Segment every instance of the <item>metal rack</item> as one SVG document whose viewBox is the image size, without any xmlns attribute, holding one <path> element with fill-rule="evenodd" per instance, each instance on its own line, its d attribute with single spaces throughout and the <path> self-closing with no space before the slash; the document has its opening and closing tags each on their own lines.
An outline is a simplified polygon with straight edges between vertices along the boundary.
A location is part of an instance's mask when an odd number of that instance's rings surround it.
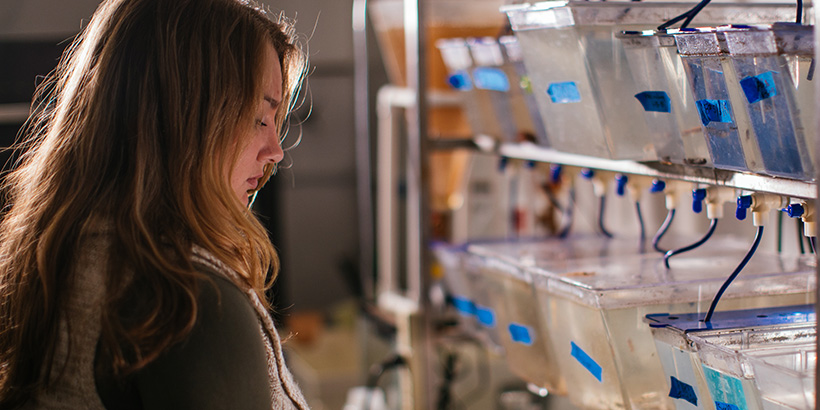
<svg viewBox="0 0 820 410">
<path fill-rule="evenodd" d="M 429 140 L 424 131 L 427 127 L 427 109 L 430 101 L 425 75 L 426 57 L 422 45 L 426 41 L 423 27 L 424 3 L 419 0 L 404 0 L 404 27 L 407 70 L 407 88 L 392 90 L 397 96 L 390 107 L 405 110 L 407 122 L 406 160 L 407 206 L 405 226 L 408 230 L 406 239 L 407 289 L 402 291 L 387 277 L 381 277 L 382 283 L 374 289 L 379 307 L 389 312 L 395 320 L 398 333 L 396 342 L 400 353 L 410 356 L 410 376 L 404 377 L 403 393 L 412 399 L 405 401 L 403 409 L 422 409 L 433 408 L 431 377 L 431 343 L 430 302 L 426 291 L 431 284 L 428 273 L 429 259 L 426 248 L 430 235 L 429 228 L 430 222 L 427 157 L 431 150 L 468 148 L 494 153 L 504 157 L 606 170 L 623 173 L 680 180 L 752 191 L 768 192 L 796 198 L 812 199 L 819 202 L 816 182 L 787 179 L 754 174 L 660 163 L 614 160 L 564 153 L 530 144 L 499 144 L 482 135 L 470 140 L 452 141 Z M 358 156 L 360 167 L 360 217 L 371 222 L 373 200 L 370 191 L 373 175 L 370 165 L 370 129 L 368 119 L 372 109 L 368 103 L 367 50 L 366 26 L 367 0 L 354 0 L 354 46 L 358 54 L 356 59 Z M 366 222 L 363 247 L 370 250 L 377 245 L 372 233 L 376 230 Z M 362 267 L 372 267 L 372 253 L 362 253 Z M 395 271 L 395 266 L 381 261 L 376 271 Z M 392 151 L 389 147 L 375 155 L 381 159 Z M 384 228 L 386 236 L 394 226 L 389 224 Z M 816 390 L 820 392 L 820 377 L 816 377 Z M 387 204 L 376 208 L 385 209 L 393 205 Z M 371 274 L 364 269 L 365 278 Z"/>
</svg>

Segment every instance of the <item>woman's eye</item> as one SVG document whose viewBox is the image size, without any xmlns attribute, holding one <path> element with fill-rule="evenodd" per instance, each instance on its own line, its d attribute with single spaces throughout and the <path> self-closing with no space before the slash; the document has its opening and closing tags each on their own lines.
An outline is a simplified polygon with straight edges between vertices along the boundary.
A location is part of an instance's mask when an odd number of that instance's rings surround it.
<svg viewBox="0 0 820 410">
<path fill-rule="evenodd" d="M 258 120 L 256 121 L 257 125 L 264 127 L 267 127 L 268 125 L 267 123 L 261 120 Z"/>
</svg>

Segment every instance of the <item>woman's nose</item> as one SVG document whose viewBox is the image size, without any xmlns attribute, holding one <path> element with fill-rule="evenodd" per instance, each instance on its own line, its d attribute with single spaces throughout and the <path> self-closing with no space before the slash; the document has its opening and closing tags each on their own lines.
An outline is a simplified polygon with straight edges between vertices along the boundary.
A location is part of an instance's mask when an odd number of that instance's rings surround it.
<svg viewBox="0 0 820 410">
<path fill-rule="evenodd" d="M 279 163 L 283 160 L 284 154 L 279 137 L 279 133 L 275 131 L 268 133 L 264 136 L 265 140 L 265 144 L 259 154 L 259 160 L 263 162 Z"/>
</svg>

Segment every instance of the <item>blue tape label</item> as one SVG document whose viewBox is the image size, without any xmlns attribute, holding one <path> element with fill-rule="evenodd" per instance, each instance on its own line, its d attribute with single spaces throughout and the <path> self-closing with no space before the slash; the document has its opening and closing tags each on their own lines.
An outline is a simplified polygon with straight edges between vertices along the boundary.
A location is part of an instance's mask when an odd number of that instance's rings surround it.
<svg viewBox="0 0 820 410">
<path fill-rule="evenodd" d="M 645 91 L 634 95 L 642 105 L 644 110 L 648 112 L 657 112 L 670 113 L 672 109 L 671 106 L 671 100 L 666 92 L 662 91 Z"/>
<path fill-rule="evenodd" d="M 553 103 L 575 103 L 581 101 L 579 90 L 574 82 L 562 82 L 560 83 L 554 83 L 550 84 L 547 91 Z"/>
<path fill-rule="evenodd" d="M 577 345 L 573 342 L 571 342 L 571 356 L 573 357 L 596 378 L 600 382 L 602 382 L 602 370 L 601 366 L 597 364 L 597 362 L 588 355 Z"/>
<path fill-rule="evenodd" d="M 476 307 L 474 303 L 470 300 L 466 298 L 454 296 L 452 299 L 453 305 L 459 313 L 465 316 L 474 316 L 476 313 Z"/>
<path fill-rule="evenodd" d="M 703 99 L 696 102 L 702 123 L 705 126 L 712 122 L 729 123 L 733 123 L 731 106 L 730 102 L 726 100 L 721 100 Z"/>
<path fill-rule="evenodd" d="M 743 387 L 741 380 L 737 378 L 717 371 L 707 366 L 703 365 L 704 376 L 713 400 L 715 400 L 716 410 L 748 410 Z"/>
<path fill-rule="evenodd" d="M 476 312 L 476 316 L 480 324 L 486 327 L 490 328 L 494 328 L 496 325 L 495 314 L 493 310 L 487 307 L 475 305 Z"/>
<path fill-rule="evenodd" d="M 673 376 L 670 376 L 670 388 L 669 397 L 676 399 L 682 399 L 687 401 L 696 406 L 698 402 L 696 394 L 694 388 L 690 385 L 681 381 Z"/>
<path fill-rule="evenodd" d="M 751 104 L 777 95 L 777 90 L 774 78 L 774 73 L 770 71 L 754 76 L 746 77 L 740 81 L 741 88 L 742 88 L 748 102 Z"/>
<path fill-rule="evenodd" d="M 518 343 L 523 344 L 530 347 L 533 343 L 533 331 L 527 326 L 514 323 L 511 323 L 508 328 L 512 341 Z"/>
<path fill-rule="evenodd" d="M 472 82 L 467 72 L 462 70 L 454 73 L 449 76 L 447 80 L 450 85 L 456 90 L 465 91 L 472 89 Z"/>
<path fill-rule="evenodd" d="M 473 70 L 473 75 L 475 87 L 479 89 L 504 92 L 508 92 L 510 88 L 510 84 L 507 76 L 501 69 L 489 67 L 480 67 Z"/>
<path fill-rule="evenodd" d="M 721 401 L 715 401 L 715 406 L 716 410 L 739 410 L 738 406 L 732 404 L 720 402 Z"/>
</svg>

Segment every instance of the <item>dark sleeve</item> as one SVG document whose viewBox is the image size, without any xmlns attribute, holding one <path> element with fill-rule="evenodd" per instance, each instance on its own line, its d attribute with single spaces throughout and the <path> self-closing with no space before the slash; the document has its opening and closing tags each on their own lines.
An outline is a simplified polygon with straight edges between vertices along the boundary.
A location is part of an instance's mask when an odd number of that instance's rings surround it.
<svg viewBox="0 0 820 410">
<path fill-rule="evenodd" d="M 219 277 L 213 277 L 214 286 L 206 281 L 200 285 L 199 310 L 196 324 L 186 341 L 171 349 L 136 375 L 135 381 L 144 409 L 173 409 L 177 410 L 190 409 L 206 410 L 211 409 L 271 409 L 271 398 L 266 351 L 257 316 L 247 296 L 227 280 Z"/>
</svg>

